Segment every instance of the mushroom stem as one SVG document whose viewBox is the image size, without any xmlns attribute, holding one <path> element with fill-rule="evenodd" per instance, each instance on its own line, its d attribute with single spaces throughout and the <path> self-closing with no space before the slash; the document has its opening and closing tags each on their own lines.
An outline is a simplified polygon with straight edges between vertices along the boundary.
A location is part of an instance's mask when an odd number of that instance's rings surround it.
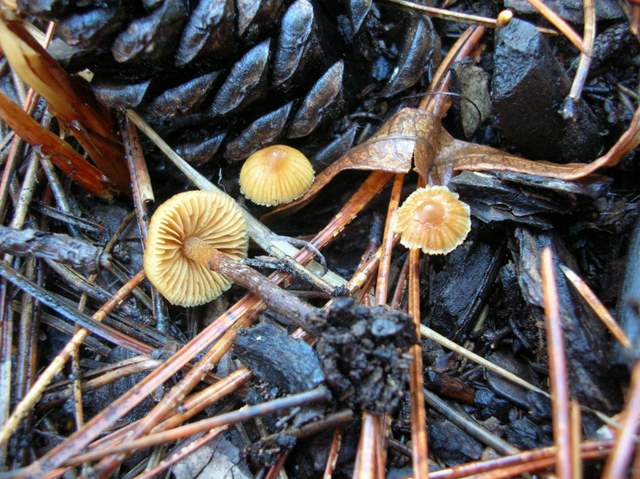
<svg viewBox="0 0 640 479">
<path fill-rule="evenodd" d="M 204 265 L 226 277 L 230 281 L 247 289 L 262 299 L 269 308 L 293 321 L 297 325 L 313 336 L 316 331 L 309 324 L 309 319 L 319 313 L 318 309 L 307 304 L 291 293 L 279 287 L 267 278 L 243 262 L 236 260 L 214 248 L 199 238 L 191 237 L 184 242 L 183 249 L 185 256 L 200 264 Z"/>
</svg>

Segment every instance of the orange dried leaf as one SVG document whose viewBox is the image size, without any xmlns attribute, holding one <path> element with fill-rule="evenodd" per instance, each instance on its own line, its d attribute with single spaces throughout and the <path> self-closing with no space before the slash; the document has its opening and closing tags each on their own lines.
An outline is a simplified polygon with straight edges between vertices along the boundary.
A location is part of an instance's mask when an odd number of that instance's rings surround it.
<svg viewBox="0 0 640 479">
<path fill-rule="evenodd" d="M 72 180 L 94 195 L 107 199 L 111 198 L 111 193 L 101 172 L 87 161 L 67 143 L 51 132 L 43 128 L 16 104 L 7 98 L 4 94 L 0 93 L 0 116 L 18 136 L 32 145 L 40 148 L 43 154 L 49 155 L 53 163 L 58 167 Z"/>
<path fill-rule="evenodd" d="M 111 181 L 115 187 L 122 191 L 128 191 L 129 179 L 122 147 L 115 133 L 112 118 L 108 111 L 98 103 L 85 83 L 69 76 L 66 72 L 27 31 L 21 22 L 5 18 L 0 20 L 0 46 L 11 66 L 28 85 L 47 100 L 50 110 L 77 139 L 98 167 Z"/>
</svg>

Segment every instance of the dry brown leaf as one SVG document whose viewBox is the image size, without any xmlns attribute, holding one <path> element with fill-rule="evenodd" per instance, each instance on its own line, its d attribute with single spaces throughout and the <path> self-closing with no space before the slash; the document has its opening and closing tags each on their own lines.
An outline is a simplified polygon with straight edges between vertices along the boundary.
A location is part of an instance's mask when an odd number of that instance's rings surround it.
<svg viewBox="0 0 640 479">
<path fill-rule="evenodd" d="M 559 164 L 550 162 L 529 160 L 486 146 L 454 139 L 443 127 L 439 117 L 422 109 L 404 108 L 394 115 L 367 141 L 353 148 L 342 157 L 320 173 L 312 187 L 302 198 L 274 210 L 264 217 L 297 211 L 308 203 L 339 173 L 346 170 L 373 170 L 394 173 L 407 173 L 413 164 L 417 172 L 431 184 L 445 184 L 455 172 L 465 170 L 481 170 L 510 171 L 566 180 L 576 180 L 584 177 L 603 167 L 613 166 L 640 143 L 640 107 L 636 112 L 629 128 L 606 154 L 590 163 L 579 163 Z"/>
<path fill-rule="evenodd" d="M 28 32 L 20 21 L 5 18 L 0 20 L 0 46 L 11 66 L 30 87 L 47 100 L 50 110 L 77 139 L 101 171 L 106 175 L 116 188 L 124 192 L 129 190 L 129 177 L 124 158 L 124 153 L 114 129 L 114 122 L 109 112 L 96 101 L 86 84 L 68 75 L 64 70 Z"/>
<path fill-rule="evenodd" d="M 43 128 L 16 104 L 7 98 L 4 94 L 0 93 L 0 117 L 20 137 L 32 145 L 40 148 L 43 154 L 49 155 L 53 163 L 59 168 L 72 180 L 76 182 L 90 193 L 106 199 L 111 198 L 111 193 L 104 179 L 104 175 L 87 161 L 68 144 L 51 132 Z"/>
</svg>

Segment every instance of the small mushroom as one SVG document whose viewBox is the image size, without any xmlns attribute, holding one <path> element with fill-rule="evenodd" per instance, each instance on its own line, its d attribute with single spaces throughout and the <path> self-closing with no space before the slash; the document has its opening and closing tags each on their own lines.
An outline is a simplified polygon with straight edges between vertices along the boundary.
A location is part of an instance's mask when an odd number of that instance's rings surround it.
<svg viewBox="0 0 640 479">
<path fill-rule="evenodd" d="M 259 297 L 273 310 L 283 315 L 308 332 L 313 332 L 308 325 L 309 318 L 318 314 L 317 309 L 305 303 L 292 294 L 278 286 L 243 262 L 247 254 L 248 238 L 243 212 L 232 198 L 221 192 L 191 191 L 175 195 L 160 206 L 150 220 L 144 258 L 145 273 L 150 281 L 170 303 L 182 306 L 195 306 L 214 300 L 234 283 L 246 288 Z"/>
<path fill-rule="evenodd" d="M 470 230 L 470 211 L 468 205 L 459 200 L 457 195 L 444 186 L 432 186 L 418 189 L 409 196 L 395 214 L 392 223 L 392 230 L 401 235 L 400 241 L 407 249 L 420 248 L 426 254 L 448 254 L 463 242 Z"/>
<path fill-rule="evenodd" d="M 200 191 L 190 191 L 175 195 L 160 206 L 150 220 L 144 258 L 144 269 L 150 281 L 170 303 L 182 306 L 195 306 L 209 302 L 218 297 L 231 286 L 231 282 L 219 273 L 211 270 L 207 266 L 208 254 L 209 250 L 217 250 L 231 257 L 241 259 L 247 256 L 248 242 L 247 229 L 242 212 L 231 198 L 221 193 Z"/>
<path fill-rule="evenodd" d="M 245 162 L 240 173 L 240 184 L 242 193 L 251 201 L 261 206 L 274 206 L 292 201 L 302 196 L 310 187 L 314 180 L 314 171 L 310 162 L 303 153 L 293 148 L 283 145 L 272 145 L 253 153 Z"/>
</svg>

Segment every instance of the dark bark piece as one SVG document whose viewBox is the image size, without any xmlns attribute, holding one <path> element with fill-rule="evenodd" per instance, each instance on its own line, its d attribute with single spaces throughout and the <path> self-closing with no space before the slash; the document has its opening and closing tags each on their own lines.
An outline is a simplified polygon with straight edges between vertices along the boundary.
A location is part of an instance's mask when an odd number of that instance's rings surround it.
<svg viewBox="0 0 640 479">
<path fill-rule="evenodd" d="M 217 94 L 211 107 L 211 113 L 215 115 L 223 115 L 246 105 L 253 101 L 257 98 L 266 82 L 269 54 L 270 40 L 265 40 L 247 52 L 233 67 Z"/>
<path fill-rule="evenodd" d="M 134 60 L 140 61 L 159 62 L 171 56 L 175 50 L 178 38 L 188 17 L 188 8 L 185 0 L 165 0 L 163 4 L 147 16 L 134 20 L 116 39 L 112 47 L 112 55 L 117 62 L 122 63 Z"/>
<path fill-rule="evenodd" d="M 605 328 L 586 305 L 576 299 L 571 287 L 559 268 L 558 263 L 562 262 L 580 275 L 579 269 L 571 255 L 557 237 L 546 234 L 535 234 L 525 229 L 519 228 L 515 230 L 516 246 L 516 270 L 521 291 L 524 298 L 531 306 L 530 310 L 534 319 L 540 323 L 544 322 L 542 285 L 540 273 L 540 259 L 543 247 L 550 246 L 554 253 L 554 267 L 560 307 L 560 311 L 568 364 L 572 365 L 568 370 L 572 395 L 582 404 L 607 412 L 612 412 L 619 409 L 621 398 L 619 386 L 606 366 L 609 363 L 606 356 L 607 332 Z"/>
<path fill-rule="evenodd" d="M 408 17 L 408 26 L 406 30 L 397 65 L 380 95 L 386 97 L 390 97 L 413 86 L 418 82 L 425 72 L 425 68 L 431 56 L 432 49 L 435 41 L 434 36 L 435 34 L 432 26 L 430 20 L 414 16 Z"/>
<path fill-rule="evenodd" d="M 499 29 L 496 35 L 495 60 L 495 70 L 492 82 L 492 94 L 500 128 L 506 141 L 525 156 L 534 159 L 560 159 L 564 161 L 580 161 L 595 157 L 601 146 L 598 126 L 594 115 L 585 103 L 580 100 L 573 107 L 573 115 L 568 115 L 565 121 L 559 111 L 570 87 L 570 81 L 542 34 L 532 24 L 519 20 L 514 20 L 506 27 Z"/>
<path fill-rule="evenodd" d="M 261 148 L 273 143 L 281 137 L 292 107 L 291 102 L 280 108 L 261 117 L 256 120 L 238 135 L 235 139 L 228 143 L 225 152 L 225 157 L 232 161 L 240 161 L 244 160 L 253 153 Z"/>
<path fill-rule="evenodd" d="M 341 101 L 342 83 L 344 71 L 344 63 L 340 60 L 330 68 L 316 83 L 309 92 L 295 115 L 287 135 L 290 138 L 297 138 L 306 136 L 313 132 L 323 120 L 327 119 L 332 111 L 339 109 Z"/>
<path fill-rule="evenodd" d="M 494 57 L 495 59 L 495 70 L 492 82 L 492 90 L 494 105 L 505 140 L 522 152 L 524 156 L 536 159 L 557 158 L 560 154 L 559 143 L 561 139 L 562 119 L 557 113 L 558 108 L 569 90 L 570 85 L 568 77 L 554 56 L 546 40 L 532 24 L 516 19 L 497 31 Z M 526 114 L 526 124 L 522 123 Z"/>
<path fill-rule="evenodd" d="M 486 223 L 508 221 L 549 229 L 552 225 L 548 215 L 567 215 L 574 214 L 577 208 L 592 205 L 594 200 L 606 194 L 609 188 L 610 179 L 596 175 L 579 182 L 573 182 L 510 172 L 500 172 L 482 173 L 464 171 L 449 182 L 471 207 L 473 215 Z"/>
<path fill-rule="evenodd" d="M 71 15 L 65 18 L 57 23 L 56 34 L 68 44 L 72 46 L 76 46 L 86 48 L 100 46 L 122 29 L 126 21 L 126 11 L 121 7 L 115 8 L 99 8 Z"/>
<path fill-rule="evenodd" d="M 347 6 L 348 10 L 349 18 L 351 22 L 353 29 L 353 34 L 356 34 L 359 30 L 365 18 L 369 12 L 371 8 L 372 4 L 372 0 L 348 0 Z"/>
<path fill-rule="evenodd" d="M 152 115 L 159 116 L 172 117 L 178 115 L 185 115 L 194 111 L 204 102 L 212 86 L 219 75 L 219 72 L 215 71 L 198 77 L 171 89 L 167 90 L 156 98 L 148 105 L 147 110 Z"/>
<path fill-rule="evenodd" d="M 127 84 L 99 83 L 92 84 L 92 88 L 94 93 L 100 102 L 105 105 L 114 108 L 119 108 L 123 107 L 132 108 L 139 106 L 142 102 L 149 86 L 150 80 L 139 83 Z"/>
<path fill-rule="evenodd" d="M 509 423 L 509 426 L 506 431 L 506 440 L 516 446 L 525 449 L 533 449 L 538 447 L 551 445 L 550 439 L 539 426 L 526 417 L 517 418 Z"/>
<path fill-rule="evenodd" d="M 197 166 L 201 166 L 211 161 L 222 143 L 227 133 L 225 132 L 208 137 L 202 141 L 198 141 L 186 143 L 176 146 L 176 152 L 184 159 L 191 164 Z"/>
<path fill-rule="evenodd" d="M 312 160 L 312 163 L 316 172 L 321 171 L 342 156 L 347 153 L 354 143 L 355 137 L 358 129 L 357 125 L 353 125 L 346 131 L 315 154 Z"/>
<path fill-rule="evenodd" d="M 603 66 L 608 61 L 628 48 L 636 42 L 634 35 L 630 32 L 628 22 L 624 22 L 613 25 L 597 35 L 594 43 L 591 67 L 591 72 Z"/>
<path fill-rule="evenodd" d="M 448 420 L 438 415 L 429 414 L 430 421 L 428 430 L 430 451 L 445 465 L 451 466 L 480 459 L 484 448 L 480 443 L 468 434 Z"/>
<path fill-rule="evenodd" d="M 488 384 L 497 394 L 523 408 L 527 409 L 529 406 L 529 402 L 527 394 L 527 389 L 510 381 L 499 375 L 488 370 L 486 373 Z M 496 351 L 487 356 L 487 359 L 493 363 L 511 372 L 532 384 L 536 384 L 536 380 L 528 366 L 516 358 L 512 353 L 505 351 Z"/>
<path fill-rule="evenodd" d="M 259 379 L 277 387 L 282 391 L 289 393 L 296 393 L 312 389 L 322 384 L 325 379 L 319 360 L 313 348 L 301 339 L 295 339 L 288 335 L 282 328 L 266 323 L 261 323 L 254 327 L 242 330 L 235 339 L 234 353 Z"/>
<path fill-rule="evenodd" d="M 273 84 L 277 86 L 282 84 L 291 79 L 294 74 L 299 68 L 302 62 L 308 61 L 305 54 L 305 48 L 311 39 L 314 26 L 314 22 L 315 18 L 313 6 L 308 0 L 298 0 L 288 8 L 283 18 L 281 30 L 276 49 L 273 65 Z"/>
<path fill-rule="evenodd" d="M 200 0 L 197 6 L 190 16 L 181 38 L 175 61 L 177 66 L 183 66 L 196 58 L 209 54 L 227 56 L 234 51 L 233 41 L 235 30 L 235 9 L 232 0 Z"/>
<path fill-rule="evenodd" d="M 502 257 L 501 247 L 484 242 L 472 235 L 466 242 L 444 258 L 442 269 L 430 275 L 431 281 L 429 288 L 429 308 L 433 329 L 459 341 L 464 337 L 467 327 L 472 323 L 479 313 L 490 290 L 497 276 Z"/>
<path fill-rule="evenodd" d="M 18 230 L 0 225 L 0 251 L 17 256 L 33 256 L 66 264 L 84 272 L 94 272 L 109 263 L 111 257 L 107 254 L 103 254 L 102 249 L 84 241 L 73 238 L 63 234 L 47 233 L 31 229 Z"/>
<path fill-rule="evenodd" d="M 623 348 L 616 344 L 617 358 L 620 362 L 625 362 L 631 369 L 640 354 L 640 235 L 640 220 L 637 221 L 630 239 L 626 261 L 625 272 L 622 287 L 617 304 L 618 320 L 625 333 L 633 346 L 628 350 Z"/>
</svg>

